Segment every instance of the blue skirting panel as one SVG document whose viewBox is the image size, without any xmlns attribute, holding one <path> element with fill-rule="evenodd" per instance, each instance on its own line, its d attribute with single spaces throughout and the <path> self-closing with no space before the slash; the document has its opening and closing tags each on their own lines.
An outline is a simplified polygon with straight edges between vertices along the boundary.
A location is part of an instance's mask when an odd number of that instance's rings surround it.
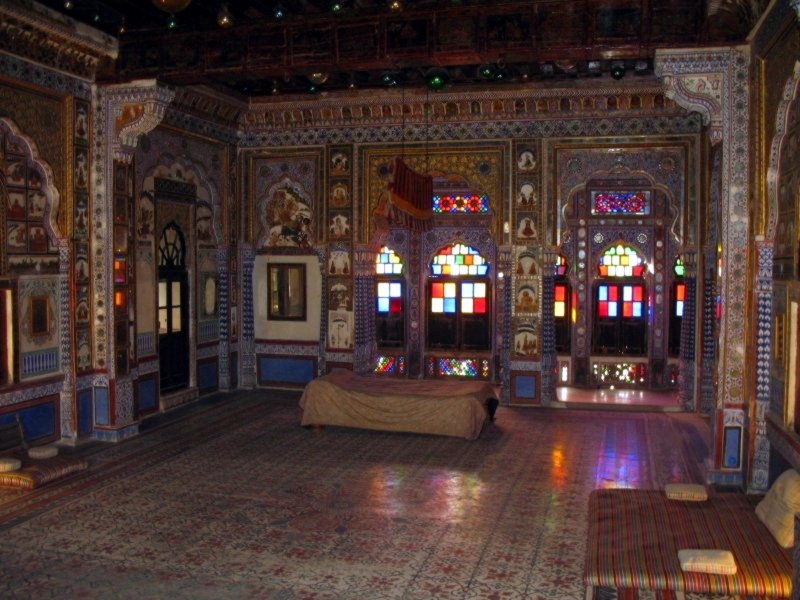
<svg viewBox="0 0 800 600">
<path fill-rule="evenodd" d="M 217 358 L 213 358 L 202 361 L 198 361 L 197 370 L 197 374 L 198 386 L 200 393 L 215 391 L 219 389 L 219 380 L 218 376 L 219 366 Z"/>
<path fill-rule="evenodd" d="M 523 374 L 512 373 L 512 403 L 536 404 L 540 404 L 540 398 L 538 380 L 538 374 L 523 375 Z"/>
<path fill-rule="evenodd" d="M 136 394 L 138 414 L 147 414 L 155 411 L 158 406 L 158 390 L 157 379 L 155 376 L 139 379 L 136 385 Z"/>
<path fill-rule="evenodd" d="M 229 356 L 229 369 L 230 385 L 231 389 L 237 389 L 239 385 L 238 378 L 238 352 L 232 352 Z"/>
<path fill-rule="evenodd" d="M 111 424 L 111 411 L 109 391 L 108 388 L 98 387 L 94 389 L 95 425 L 106 426 Z"/>
<path fill-rule="evenodd" d="M 60 436 L 59 407 L 58 396 L 52 396 L 39 403 L 8 412 L 0 415 L 0 424 L 15 422 L 15 415 L 19 413 L 22 423 L 25 437 L 28 442 L 48 441 L 53 440 Z"/>
<path fill-rule="evenodd" d="M 94 424 L 92 405 L 92 389 L 82 390 L 77 393 L 78 421 L 78 432 L 79 436 L 87 435 L 91 433 Z"/>
<path fill-rule="evenodd" d="M 258 379 L 260 385 L 279 384 L 304 385 L 313 379 L 316 373 L 316 358 L 308 357 L 279 357 L 259 356 L 258 361 Z"/>
</svg>

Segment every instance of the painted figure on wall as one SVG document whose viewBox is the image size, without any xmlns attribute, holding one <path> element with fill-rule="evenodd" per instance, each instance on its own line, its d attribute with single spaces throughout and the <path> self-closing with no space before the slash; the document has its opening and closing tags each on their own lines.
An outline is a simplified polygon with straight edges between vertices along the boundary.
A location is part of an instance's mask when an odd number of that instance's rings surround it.
<svg viewBox="0 0 800 600">
<path fill-rule="evenodd" d="M 266 210 L 267 224 L 269 228 L 269 234 L 266 245 L 270 247 L 279 246 L 286 246 L 309 247 L 311 240 L 311 234 L 312 212 L 308 203 L 299 189 L 288 182 L 275 189 L 267 204 Z"/>
</svg>

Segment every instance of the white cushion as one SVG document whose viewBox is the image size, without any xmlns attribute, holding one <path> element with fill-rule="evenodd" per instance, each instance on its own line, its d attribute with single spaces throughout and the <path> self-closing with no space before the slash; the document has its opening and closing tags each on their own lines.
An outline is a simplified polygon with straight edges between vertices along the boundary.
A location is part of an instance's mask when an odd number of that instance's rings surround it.
<svg viewBox="0 0 800 600">
<path fill-rule="evenodd" d="M 685 571 L 689 571 L 725 575 L 736 575 L 737 569 L 734 558 L 731 552 L 727 550 L 709 549 L 681 549 L 678 553 L 681 569 Z"/>
<path fill-rule="evenodd" d="M 794 546 L 794 514 L 800 511 L 800 475 L 797 471 L 790 469 L 781 474 L 761 501 L 757 505 L 755 511 L 760 520 L 764 523 L 773 535 L 778 544 L 785 548 Z"/>
<path fill-rule="evenodd" d="M 14 471 L 18 470 L 21 466 L 21 461 L 18 459 L 9 457 L 0 458 L 0 473 Z"/>
<path fill-rule="evenodd" d="M 665 485 L 664 490 L 668 499 L 688 501 L 706 501 L 708 497 L 706 486 L 700 484 L 682 483 L 671 483 Z"/>
<path fill-rule="evenodd" d="M 53 457 L 58 455 L 58 447 L 52 444 L 50 445 L 38 446 L 30 447 L 28 451 L 28 456 L 33 459 L 44 459 Z"/>
</svg>

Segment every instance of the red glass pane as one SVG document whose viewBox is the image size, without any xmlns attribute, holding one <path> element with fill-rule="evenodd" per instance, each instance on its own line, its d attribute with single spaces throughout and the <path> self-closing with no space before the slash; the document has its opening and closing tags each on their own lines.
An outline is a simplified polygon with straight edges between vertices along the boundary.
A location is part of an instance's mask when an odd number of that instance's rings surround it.
<svg viewBox="0 0 800 600">
<path fill-rule="evenodd" d="M 390 298 L 390 306 L 389 311 L 392 313 L 402 313 L 402 298 Z"/>
<path fill-rule="evenodd" d="M 609 286 L 608 289 L 608 300 L 611 302 L 616 302 L 618 299 L 618 288 L 615 286 Z"/>
<path fill-rule="evenodd" d="M 608 276 L 608 267 L 605 265 L 601 265 L 599 268 L 599 276 L 604 277 Z"/>
<path fill-rule="evenodd" d="M 639 302 L 643 301 L 643 290 L 642 286 L 633 286 L 633 300 Z"/>
<path fill-rule="evenodd" d="M 676 287 L 676 300 L 681 301 L 685 300 L 685 284 L 678 284 Z"/>
<path fill-rule="evenodd" d="M 623 305 L 623 317 L 631 317 L 633 313 L 632 307 L 632 303 L 630 302 L 624 302 Z"/>
<path fill-rule="evenodd" d="M 477 314 L 482 314 L 486 313 L 486 298 L 475 298 L 473 301 L 473 312 Z"/>
<path fill-rule="evenodd" d="M 599 302 L 598 305 L 598 316 L 601 317 L 607 317 L 608 315 L 608 303 L 606 302 Z"/>
<path fill-rule="evenodd" d="M 562 285 L 556 285 L 554 288 L 554 297 L 556 302 L 564 302 L 566 299 L 566 286 Z"/>
<path fill-rule="evenodd" d="M 444 298 L 444 283 L 433 283 L 432 285 L 431 294 L 433 298 Z"/>
</svg>

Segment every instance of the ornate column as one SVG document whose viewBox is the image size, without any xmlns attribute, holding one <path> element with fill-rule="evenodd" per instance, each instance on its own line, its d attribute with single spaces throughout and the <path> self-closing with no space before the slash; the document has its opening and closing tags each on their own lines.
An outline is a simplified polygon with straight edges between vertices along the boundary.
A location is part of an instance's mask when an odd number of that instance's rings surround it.
<svg viewBox="0 0 800 600">
<path fill-rule="evenodd" d="M 696 353 L 698 329 L 697 324 L 697 271 L 698 253 L 696 248 L 685 248 L 681 254 L 685 270 L 684 279 L 685 290 L 684 313 L 681 321 L 680 344 L 680 360 L 679 391 L 681 403 L 684 410 L 691 411 L 696 410 L 695 398 L 697 362 Z"/>
<path fill-rule="evenodd" d="M 751 386 L 747 376 L 747 365 L 752 363 L 746 355 L 747 324 L 746 301 L 749 292 L 745 267 L 748 263 L 749 240 L 748 193 L 750 189 L 750 119 L 741 117 L 749 114 L 749 78 L 750 56 L 748 47 L 660 51 L 656 52 L 655 73 L 663 79 L 667 96 L 686 108 L 700 113 L 707 128 L 712 144 L 721 144 L 721 219 L 719 237 L 723 267 L 718 290 L 721 298 L 720 339 L 717 373 L 714 455 L 708 478 L 713 483 L 739 485 L 744 483 L 745 453 L 747 446 L 746 416 Z M 761 435 L 754 428 L 753 435 Z"/>
<path fill-rule="evenodd" d="M 113 296 L 113 262 L 114 172 L 115 164 L 131 165 L 139 137 L 154 129 L 162 120 L 167 107 L 174 97 L 174 90 L 152 80 L 95 88 L 94 121 L 96 128 L 96 163 L 94 171 L 94 195 L 91 214 L 92 224 L 91 250 L 93 279 L 93 366 L 95 370 L 93 381 L 95 407 L 102 402 L 108 413 L 107 422 L 97 436 L 110 440 L 118 440 L 136 433 L 132 378 L 128 376 L 118 379 L 113 358 L 115 354 Z"/>
<path fill-rule="evenodd" d="M 355 322 L 353 366 L 353 371 L 360 374 L 365 374 L 374 370 L 377 351 L 375 324 L 375 263 L 376 251 L 370 244 L 355 244 L 354 249 L 354 304 L 353 309 L 356 316 Z"/>
</svg>

